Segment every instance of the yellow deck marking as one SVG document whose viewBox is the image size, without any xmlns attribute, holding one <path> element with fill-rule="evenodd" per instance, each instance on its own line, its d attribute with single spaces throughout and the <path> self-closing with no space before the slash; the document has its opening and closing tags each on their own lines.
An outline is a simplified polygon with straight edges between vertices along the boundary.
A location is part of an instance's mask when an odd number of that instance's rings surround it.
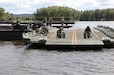
<svg viewBox="0 0 114 75">
<path fill-rule="evenodd" d="M 54 32 L 51 36 L 51 37 L 47 39 L 50 40 L 55 37 L 53 36 L 56 36 L 56 32 Z"/>
<path fill-rule="evenodd" d="M 76 44 L 77 43 L 76 34 L 76 29 L 73 29 L 72 36 L 72 44 Z"/>
<path fill-rule="evenodd" d="M 72 32 L 72 44 L 74 44 L 74 29 Z"/>
<path fill-rule="evenodd" d="M 92 33 L 97 39 L 101 40 L 101 39 L 93 30 Z"/>
<path fill-rule="evenodd" d="M 77 42 L 77 40 L 76 36 L 77 38 L 76 33 L 76 28 L 74 31 L 74 35 L 75 43 L 74 44 L 78 43 Z"/>
</svg>

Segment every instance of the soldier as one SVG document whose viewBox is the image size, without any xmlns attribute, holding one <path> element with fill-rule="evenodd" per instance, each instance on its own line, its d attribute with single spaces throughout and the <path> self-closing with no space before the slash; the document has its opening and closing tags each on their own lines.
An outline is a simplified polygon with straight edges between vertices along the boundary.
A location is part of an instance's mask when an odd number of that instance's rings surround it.
<svg viewBox="0 0 114 75">
<path fill-rule="evenodd" d="M 65 34 L 63 30 L 61 33 L 61 38 L 65 38 Z"/>
<path fill-rule="evenodd" d="M 84 38 L 90 38 L 91 37 L 90 33 L 91 35 L 91 30 L 89 26 L 87 26 L 84 32 Z"/>
<path fill-rule="evenodd" d="M 61 34 L 62 30 L 60 27 L 58 31 L 57 29 L 57 38 L 61 38 Z"/>
<path fill-rule="evenodd" d="M 21 24 L 21 23 L 17 17 L 17 19 L 16 26 L 20 26 Z"/>
</svg>

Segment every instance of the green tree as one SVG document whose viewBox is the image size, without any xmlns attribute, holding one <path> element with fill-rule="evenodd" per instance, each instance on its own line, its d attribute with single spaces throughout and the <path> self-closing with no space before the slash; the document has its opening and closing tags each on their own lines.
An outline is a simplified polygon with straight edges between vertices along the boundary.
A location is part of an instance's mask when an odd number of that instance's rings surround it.
<svg viewBox="0 0 114 75">
<path fill-rule="evenodd" d="M 0 8 L 0 20 L 2 20 L 4 15 L 4 11 L 6 11 L 2 8 Z"/>
<path fill-rule="evenodd" d="M 50 6 L 46 8 L 45 7 L 43 8 L 37 9 L 35 13 L 34 14 L 34 15 L 37 20 L 37 17 L 72 17 L 73 19 L 77 19 L 78 15 L 77 16 L 78 12 L 78 11 L 72 8 L 60 6 Z"/>
</svg>

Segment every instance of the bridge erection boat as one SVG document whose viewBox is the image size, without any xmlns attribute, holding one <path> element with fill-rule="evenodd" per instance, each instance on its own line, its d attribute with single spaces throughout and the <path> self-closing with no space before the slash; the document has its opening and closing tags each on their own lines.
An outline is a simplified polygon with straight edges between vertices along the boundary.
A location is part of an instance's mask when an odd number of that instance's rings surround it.
<svg viewBox="0 0 114 75">
<path fill-rule="evenodd" d="M 22 39 L 22 34 L 23 32 L 28 32 L 28 30 L 27 30 L 27 25 L 22 25 L 20 24 L 19 26 L 17 23 L 13 23 L 13 22 L 10 25 L 4 22 L 4 24 L 3 23 L 0 23 L 2 25 L 0 26 L 0 40 L 7 40 L 8 42 L 9 40 L 21 40 Z M 5 25 L 4 25 L 5 24 Z"/>
</svg>

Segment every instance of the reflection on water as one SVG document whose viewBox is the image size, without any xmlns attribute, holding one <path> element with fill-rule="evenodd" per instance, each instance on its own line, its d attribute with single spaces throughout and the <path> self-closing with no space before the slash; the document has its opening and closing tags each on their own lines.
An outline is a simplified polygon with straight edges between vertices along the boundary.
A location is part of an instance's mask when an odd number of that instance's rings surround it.
<svg viewBox="0 0 114 75">
<path fill-rule="evenodd" d="M 26 49 L 26 46 L 23 45 L 18 42 L 14 41 L 13 42 L 1 41 L 0 44 L 0 75 L 114 75 L 114 49 L 105 49 L 98 51 L 71 51 L 67 52 L 53 51 L 42 50 L 36 49 Z M 76 25 L 80 25 L 82 23 L 76 23 Z M 90 25 L 90 24 L 83 23 L 83 24 Z"/>
<path fill-rule="evenodd" d="M 72 51 L 66 52 L 50 51 L 34 49 L 29 49 L 27 50 L 24 45 L 19 45 L 15 46 L 12 42 L 1 42 L 0 47 L 0 75 L 113 75 L 114 73 L 114 49 L 106 49 L 98 51 Z"/>
</svg>

